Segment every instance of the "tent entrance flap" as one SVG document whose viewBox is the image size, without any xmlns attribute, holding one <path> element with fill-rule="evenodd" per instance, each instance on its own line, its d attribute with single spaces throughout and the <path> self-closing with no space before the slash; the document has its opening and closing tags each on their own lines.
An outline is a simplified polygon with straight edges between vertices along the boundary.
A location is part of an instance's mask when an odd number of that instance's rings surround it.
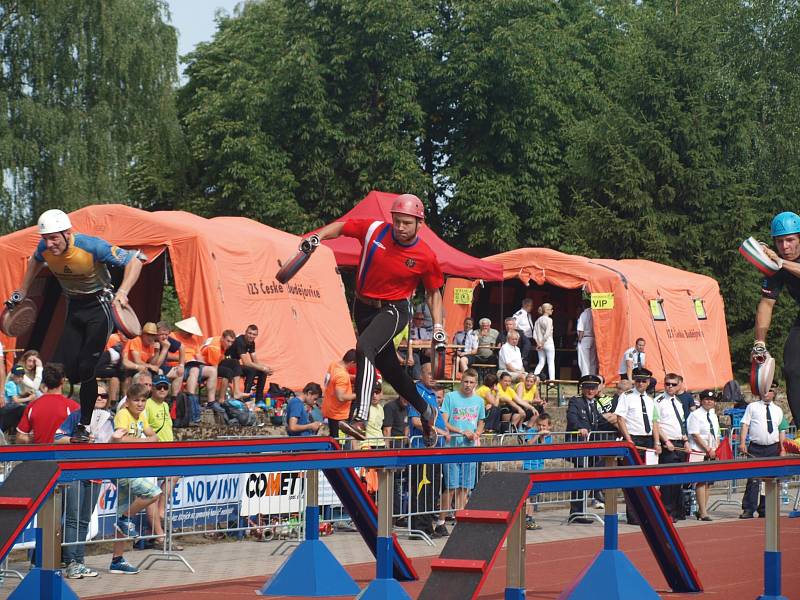
<svg viewBox="0 0 800 600">
<path fill-rule="evenodd" d="M 584 307 L 581 288 L 567 289 L 548 284 L 538 285 L 531 281 L 527 286 L 518 279 L 510 279 L 503 282 L 485 282 L 483 287 L 476 286 L 473 293 L 472 316 L 476 325 L 480 318 L 487 317 L 492 320 L 492 327 L 502 332 L 504 328 L 504 319 L 513 315 L 521 306 L 522 300 L 527 297 L 533 299 L 534 307 L 531 318 L 534 322 L 539 316 L 537 308 L 546 302 L 554 306 L 553 318 L 554 338 L 556 349 L 556 375 L 558 379 L 569 380 L 576 380 L 579 376 L 576 347 L 577 337 L 576 327 L 578 318 Z M 532 365 L 536 364 L 534 348 L 531 361 Z"/>
</svg>

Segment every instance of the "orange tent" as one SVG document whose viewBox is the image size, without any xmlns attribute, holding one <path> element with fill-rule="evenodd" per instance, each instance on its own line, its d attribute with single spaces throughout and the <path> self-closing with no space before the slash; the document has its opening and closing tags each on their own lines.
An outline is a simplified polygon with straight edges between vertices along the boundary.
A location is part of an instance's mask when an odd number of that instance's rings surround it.
<svg viewBox="0 0 800 600">
<path fill-rule="evenodd" d="M 328 248 L 320 248 L 295 278 L 285 286 L 273 279 L 281 260 L 286 260 L 297 251 L 300 238 L 245 218 L 223 217 L 207 219 L 185 212 L 147 212 L 120 205 L 100 205 L 83 208 L 70 214 L 75 231 L 100 237 L 122 247 L 140 249 L 148 256 L 148 264 L 131 295 L 131 302 L 142 322 L 159 320 L 162 287 L 170 267 L 183 317 L 196 316 L 205 336 L 214 336 L 229 328 L 240 334 L 250 322 L 258 325 L 260 334 L 256 343 L 258 359 L 276 370 L 271 380 L 293 389 L 301 388 L 310 381 L 321 382 L 329 363 L 354 346 L 355 337 L 333 254 Z M 27 346 L 41 348 L 46 359 L 60 336 L 64 300 L 46 268 L 29 294 L 40 304 L 39 318 L 30 339 L 15 341 L 0 337 L 6 347 Z M 0 298 L 7 298 L 21 282 L 27 261 L 40 239 L 35 229 L 31 227 L 0 238 L 0 248 L 3 258 L 0 274 Z"/>
<path fill-rule="evenodd" d="M 646 340 L 647 365 L 662 385 L 665 372 L 675 372 L 683 375 L 689 389 L 719 388 L 733 378 L 723 302 L 717 282 L 712 278 L 645 260 L 620 260 L 594 259 L 570 255 L 544 248 L 524 248 L 485 258 L 502 265 L 505 280 L 517 278 L 524 284 L 551 285 L 567 289 L 582 289 L 592 295 L 592 310 L 600 372 L 609 383 L 617 380 L 623 352 L 640 336 Z"/>
</svg>

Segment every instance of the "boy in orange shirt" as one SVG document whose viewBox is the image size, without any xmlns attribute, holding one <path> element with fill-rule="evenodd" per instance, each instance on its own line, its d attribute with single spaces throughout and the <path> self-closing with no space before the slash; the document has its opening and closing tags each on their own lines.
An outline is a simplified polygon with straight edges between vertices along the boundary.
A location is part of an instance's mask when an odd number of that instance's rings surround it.
<svg viewBox="0 0 800 600">
<path fill-rule="evenodd" d="M 356 364 L 356 353 L 355 348 L 347 351 L 341 360 L 333 362 L 329 367 L 323 382 L 324 390 L 322 408 L 323 417 L 327 418 L 330 436 L 335 438 L 339 438 L 339 421 L 347 421 L 350 417 L 351 402 L 356 398 L 352 390 L 352 382 L 349 372 Z"/>
</svg>

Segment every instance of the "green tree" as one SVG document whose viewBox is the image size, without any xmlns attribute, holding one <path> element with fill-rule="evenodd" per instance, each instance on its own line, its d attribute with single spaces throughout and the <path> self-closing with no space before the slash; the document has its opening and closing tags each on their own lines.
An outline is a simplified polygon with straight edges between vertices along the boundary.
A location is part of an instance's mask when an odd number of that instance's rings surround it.
<svg viewBox="0 0 800 600">
<path fill-rule="evenodd" d="M 164 0 L 75 0 L 68 2 L 53 0 L 9 0 L 0 2 L 0 106 L 4 118 L 0 119 L 0 178 L 0 208 L 6 217 L 0 226 L 4 232 L 30 223 L 40 211 L 53 206 L 71 210 L 87 204 L 105 202 L 129 202 L 128 177 L 133 170 L 148 171 L 141 166 L 145 149 L 150 161 L 171 161 L 180 147 L 180 134 L 175 111 L 173 89 L 176 82 L 176 33 L 165 21 L 167 14 Z M 136 199 L 139 204 L 147 207 L 159 199 L 145 192 Z"/>
<path fill-rule="evenodd" d="M 199 46 L 189 57 L 187 85 L 181 90 L 179 106 L 194 166 L 190 176 L 190 194 L 185 205 L 204 214 L 242 214 L 285 230 L 299 231 L 338 217 L 371 189 L 406 190 L 424 194 L 429 186 L 417 161 L 417 141 L 422 132 L 422 111 L 417 101 L 418 57 L 424 48 L 415 32 L 424 31 L 424 10 L 411 0 L 394 2 L 345 0 L 330 2 L 300 2 L 281 0 L 245 3 L 236 17 L 220 16 L 214 41 Z"/>
<path fill-rule="evenodd" d="M 437 174 L 449 199 L 446 212 L 463 244 L 477 252 L 491 253 L 529 245 L 559 246 L 562 240 L 562 193 L 569 128 L 596 110 L 601 100 L 594 77 L 592 45 L 606 32 L 592 26 L 597 17 L 589 3 L 505 0 L 490 2 L 476 1 L 449 2 L 447 10 L 440 10 L 437 44 L 441 62 L 434 114 L 440 114 L 447 125 L 441 132 L 441 172 Z"/>
<path fill-rule="evenodd" d="M 759 142 L 763 139 L 762 124 L 756 110 L 762 90 L 737 75 L 745 56 L 725 50 L 738 42 L 730 24 L 743 18 L 728 2 L 708 1 L 683 5 L 678 15 L 672 2 L 651 2 L 632 6 L 622 3 L 603 15 L 623 32 L 598 60 L 603 67 L 598 74 L 607 102 L 605 109 L 576 124 L 571 130 L 566 185 L 571 193 L 571 202 L 564 207 L 570 217 L 567 236 L 575 250 L 595 255 L 625 258 L 642 257 L 710 275 L 719 281 L 724 296 L 733 349 L 738 364 L 743 365 L 752 340 L 753 313 L 758 294 L 757 273 L 741 259 L 735 249 L 741 239 L 763 228 L 765 203 L 758 187 Z"/>
</svg>

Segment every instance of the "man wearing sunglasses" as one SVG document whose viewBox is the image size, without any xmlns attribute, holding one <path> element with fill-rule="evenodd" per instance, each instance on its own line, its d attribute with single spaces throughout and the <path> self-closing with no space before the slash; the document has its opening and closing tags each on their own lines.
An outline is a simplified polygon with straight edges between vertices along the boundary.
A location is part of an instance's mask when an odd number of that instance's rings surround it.
<svg viewBox="0 0 800 600">
<path fill-rule="evenodd" d="M 684 405 L 676 395 L 681 383 L 681 377 L 675 373 L 667 373 L 664 380 L 665 391 L 657 397 L 655 401 L 659 416 L 658 426 L 662 447 L 662 452 L 659 457 L 659 464 L 668 464 L 685 462 L 688 456 L 689 446 Z M 665 508 L 674 521 L 685 518 L 680 484 L 670 486 L 661 486 L 660 491 Z"/>
<path fill-rule="evenodd" d="M 645 463 L 646 449 L 653 449 L 657 455 L 662 451 L 658 429 L 659 413 L 653 399 L 647 392 L 653 372 L 645 368 L 637 368 L 632 371 L 634 388 L 620 395 L 615 412 L 617 416 L 617 426 L 625 441 L 634 444 L 637 448 L 641 458 Z M 628 496 L 626 493 L 626 512 L 628 524 L 640 524 L 639 517 L 627 501 Z"/>
</svg>

